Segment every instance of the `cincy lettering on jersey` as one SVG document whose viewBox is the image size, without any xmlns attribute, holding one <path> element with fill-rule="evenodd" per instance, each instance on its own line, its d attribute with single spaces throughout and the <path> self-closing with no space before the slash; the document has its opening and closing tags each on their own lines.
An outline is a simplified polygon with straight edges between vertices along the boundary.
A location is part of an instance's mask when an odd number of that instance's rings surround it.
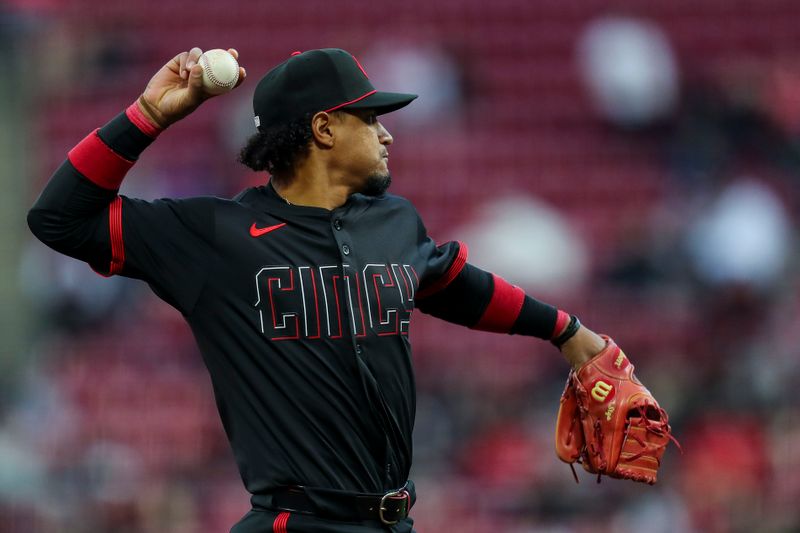
<svg viewBox="0 0 800 533">
<path fill-rule="evenodd" d="M 258 310 L 261 332 L 272 341 L 328 338 L 335 339 L 349 336 L 350 332 L 356 337 L 364 337 L 371 333 L 379 336 L 407 335 L 411 313 L 414 307 L 414 295 L 420 281 L 412 265 L 370 263 L 357 270 L 349 265 L 305 266 L 269 266 L 261 268 L 255 276 L 257 299 L 255 306 Z"/>
</svg>

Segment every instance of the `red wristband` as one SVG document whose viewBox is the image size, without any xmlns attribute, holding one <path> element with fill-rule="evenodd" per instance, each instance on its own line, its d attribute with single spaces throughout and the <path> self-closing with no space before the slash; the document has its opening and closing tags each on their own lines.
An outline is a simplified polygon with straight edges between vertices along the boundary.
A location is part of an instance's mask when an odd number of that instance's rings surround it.
<svg viewBox="0 0 800 533">
<path fill-rule="evenodd" d="M 557 316 L 556 323 L 553 331 L 551 335 L 551 340 L 557 338 L 558 336 L 564 329 L 570 321 L 570 315 L 562 310 L 557 310 Z"/>
<path fill-rule="evenodd" d="M 141 110 L 138 104 L 138 101 L 134 101 L 126 110 L 126 115 L 136 127 L 146 135 L 152 138 L 156 138 L 164 129 L 152 123 L 150 119 L 147 118 Z"/>
</svg>

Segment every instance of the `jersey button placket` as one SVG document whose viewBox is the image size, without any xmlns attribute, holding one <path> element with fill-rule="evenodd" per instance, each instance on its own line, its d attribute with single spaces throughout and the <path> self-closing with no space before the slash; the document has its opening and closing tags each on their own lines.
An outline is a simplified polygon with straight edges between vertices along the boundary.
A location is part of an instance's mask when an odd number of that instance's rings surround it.
<svg viewBox="0 0 800 533">
<path fill-rule="evenodd" d="M 341 252 L 343 261 L 342 266 L 342 278 L 349 276 L 345 266 L 348 265 L 352 267 L 348 259 L 351 254 L 351 248 L 349 244 L 345 244 L 343 241 L 349 240 L 349 236 L 347 232 L 343 231 L 344 225 L 340 214 L 335 214 L 331 224 L 333 229 L 335 230 L 333 236 Z M 361 344 L 354 342 L 354 350 L 357 358 L 361 357 L 363 353 L 363 348 Z M 356 331 L 353 330 L 353 320 L 349 316 L 347 321 L 354 341 L 356 336 Z"/>
</svg>

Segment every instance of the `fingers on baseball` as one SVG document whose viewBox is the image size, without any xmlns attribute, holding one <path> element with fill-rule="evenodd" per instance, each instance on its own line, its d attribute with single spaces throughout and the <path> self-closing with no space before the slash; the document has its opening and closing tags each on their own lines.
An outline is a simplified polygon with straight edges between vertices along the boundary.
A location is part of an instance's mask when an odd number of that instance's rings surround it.
<svg viewBox="0 0 800 533">
<path fill-rule="evenodd" d="M 247 75 L 245 68 L 241 67 L 239 67 L 239 77 L 237 82 L 234 86 L 234 89 L 235 88 L 242 84 L 244 81 Z"/>
<path fill-rule="evenodd" d="M 199 47 L 193 47 L 190 51 L 179 54 L 179 67 L 180 77 L 183 79 L 188 79 L 194 66 L 198 63 L 199 59 L 203 52 Z"/>
<path fill-rule="evenodd" d="M 194 64 L 188 72 L 188 87 L 192 97 L 201 100 L 211 96 L 205 93 L 203 85 L 203 67 L 199 64 Z"/>
<path fill-rule="evenodd" d="M 245 68 L 239 66 L 239 74 L 237 82 L 233 88 L 235 88 L 242 84 L 247 75 Z M 230 48 L 226 50 L 238 61 L 239 57 L 238 51 L 234 48 Z"/>
</svg>

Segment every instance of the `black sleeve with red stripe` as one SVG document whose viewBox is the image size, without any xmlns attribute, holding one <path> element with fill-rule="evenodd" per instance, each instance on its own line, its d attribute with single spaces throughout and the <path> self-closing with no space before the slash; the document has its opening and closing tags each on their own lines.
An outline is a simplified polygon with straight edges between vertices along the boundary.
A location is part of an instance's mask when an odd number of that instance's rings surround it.
<svg viewBox="0 0 800 533">
<path fill-rule="evenodd" d="M 532 336 L 544 339 L 552 339 L 556 325 L 558 312 L 556 308 L 528 296 L 519 288 L 510 284 L 502 278 L 482 270 L 468 263 L 464 263 L 455 273 L 451 273 L 452 278 L 441 286 L 438 291 L 418 295 L 416 306 L 424 313 L 477 330 Z"/>
<path fill-rule="evenodd" d="M 27 220 L 32 233 L 41 241 L 58 252 L 89 263 L 99 273 L 109 273 L 112 254 L 109 227 L 109 205 L 118 198 L 116 190 L 111 190 L 98 186 L 81 175 L 68 159 L 56 171 L 28 214 Z"/>
<path fill-rule="evenodd" d="M 124 262 L 124 251 L 121 247 L 121 199 L 116 195 L 121 182 L 140 154 L 154 139 L 134 125 L 130 117 L 132 113 L 130 109 L 116 117 L 102 128 L 92 132 L 69 152 L 67 160 L 58 168 L 29 212 L 27 219 L 30 229 L 37 238 L 57 251 L 88 263 L 99 273 L 109 275 L 120 271 Z"/>
<path fill-rule="evenodd" d="M 148 201 L 121 196 L 123 217 L 121 230 L 124 267 L 119 271 L 121 275 L 146 281 L 158 296 L 183 313 L 190 313 L 213 269 L 218 256 L 215 247 L 215 199 L 211 197 L 197 197 L 181 199 L 163 199 Z"/>
<path fill-rule="evenodd" d="M 53 175 L 28 215 L 28 223 L 35 236 L 55 250 L 88 263 L 101 275 L 119 274 L 147 281 L 159 296 L 185 314 L 190 311 L 206 279 L 206 274 L 199 265 L 196 255 L 208 251 L 207 245 L 214 233 L 214 199 L 200 198 L 148 202 L 119 196 L 117 190 L 127 172 L 154 137 L 145 133 L 152 130 L 132 105 L 126 112 L 119 115 L 102 128 L 91 133 L 70 151 L 67 159 Z"/>
<path fill-rule="evenodd" d="M 433 249 L 428 258 L 425 270 L 425 275 L 420 282 L 420 286 L 416 298 L 423 299 L 432 294 L 439 292 L 450 284 L 456 277 L 466 264 L 468 251 L 467 247 L 464 243 L 457 241 L 452 241 L 436 247 L 431 239 L 426 238 L 426 244 Z"/>
</svg>

